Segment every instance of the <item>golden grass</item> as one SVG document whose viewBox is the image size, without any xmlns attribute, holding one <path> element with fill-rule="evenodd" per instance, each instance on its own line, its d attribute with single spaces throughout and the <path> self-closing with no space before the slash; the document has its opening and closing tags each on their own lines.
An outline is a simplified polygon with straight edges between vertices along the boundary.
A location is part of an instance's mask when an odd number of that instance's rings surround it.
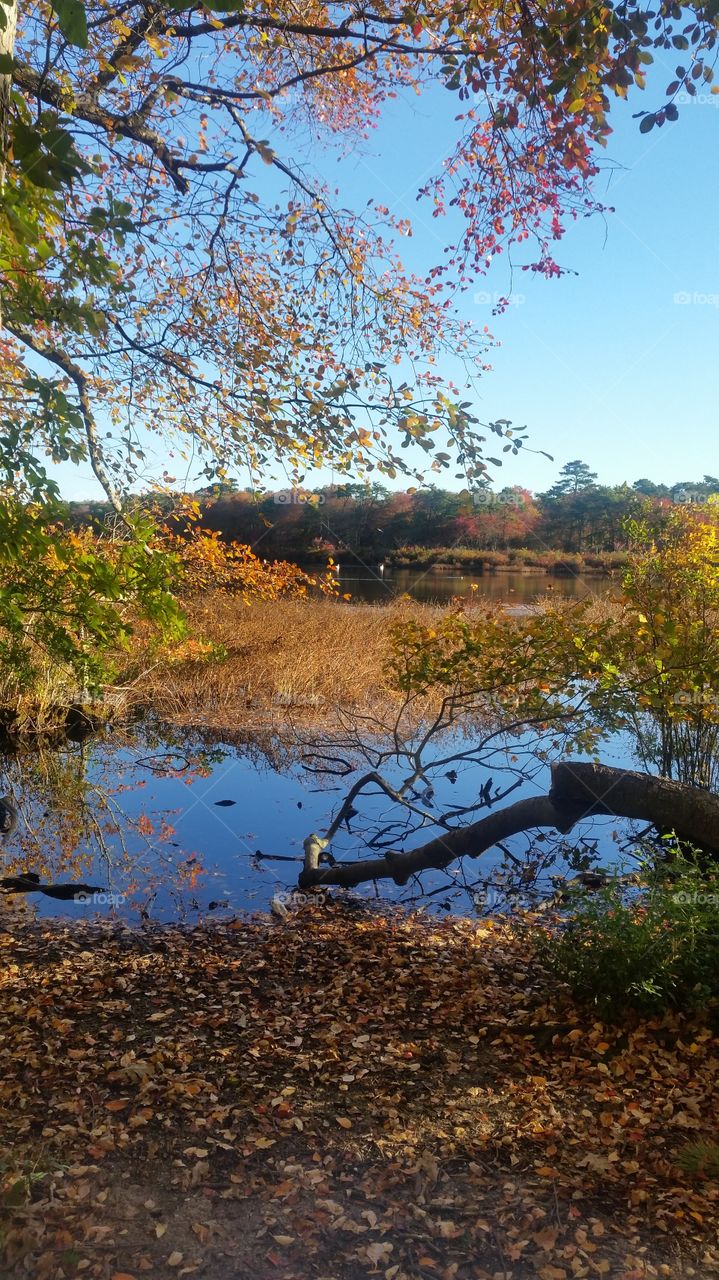
<svg viewBox="0 0 719 1280">
<path fill-rule="evenodd" d="M 340 708 L 382 715 L 402 699 L 387 675 L 392 624 L 412 618 L 431 626 L 454 606 L 418 603 L 406 597 L 385 605 L 350 603 L 318 597 L 244 603 L 241 597 L 218 591 L 199 595 L 186 603 L 189 636 L 172 651 L 160 650 L 144 624 L 138 624 L 130 652 L 114 655 L 119 674 L 99 701 L 90 707 L 70 668 L 41 659 L 31 687 L 23 688 L 9 669 L 0 673 L 0 732 L 13 739 L 62 735 L 81 714 L 99 720 L 121 716 L 133 705 L 153 712 L 162 719 L 180 724 L 236 731 L 301 719 L 331 727 Z M 586 619 L 596 621 L 616 614 L 619 602 L 599 595 L 590 605 Z M 535 607 L 572 611 L 577 603 L 557 596 L 540 599 Z M 489 606 L 480 595 L 474 602 L 462 602 L 469 617 Z"/>
<path fill-rule="evenodd" d="M 322 599 L 258 602 L 246 607 L 239 598 L 219 593 L 199 598 L 188 606 L 189 633 L 195 638 L 140 676 L 134 684 L 134 698 L 163 717 L 178 722 L 234 727 L 256 720 L 279 720 L 291 713 L 315 720 L 331 718 L 336 707 L 373 708 L 397 699 L 386 672 L 391 624 L 407 617 L 435 618 L 441 610 L 409 601 L 387 606 L 349 605 Z M 221 657 L 208 657 L 196 641 L 200 636 L 221 649 Z"/>
<path fill-rule="evenodd" d="M 413 618 L 430 625 L 448 612 L 450 605 L 424 604 L 405 598 L 387 605 L 351 604 L 325 599 L 282 600 L 245 605 L 240 598 L 219 592 L 200 596 L 187 605 L 190 640 L 150 666 L 141 653 L 138 660 L 146 665 L 132 685 L 132 700 L 168 721 L 229 729 L 281 723 L 290 719 L 321 722 L 328 727 L 337 720 L 337 709 L 365 711 L 379 715 L 398 705 L 402 697 L 390 680 L 387 668 L 390 655 L 390 632 L 394 623 Z M 589 607 L 588 617 L 598 620 L 616 612 L 617 602 L 598 597 Z M 536 607 L 573 610 L 575 603 L 556 598 L 538 602 Z M 469 616 L 488 607 L 482 597 L 465 609 Z M 215 645 L 220 653 L 208 657 L 208 645 Z"/>
</svg>

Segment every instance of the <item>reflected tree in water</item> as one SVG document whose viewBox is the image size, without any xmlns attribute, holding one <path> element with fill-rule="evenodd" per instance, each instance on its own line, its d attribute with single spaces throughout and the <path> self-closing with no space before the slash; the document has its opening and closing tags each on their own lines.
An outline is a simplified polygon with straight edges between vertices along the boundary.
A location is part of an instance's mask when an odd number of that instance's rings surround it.
<svg viewBox="0 0 719 1280">
<path fill-rule="evenodd" d="M 25 749 L 2 758 L 3 785 L 17 807 L 20 818 L 12 839 L 3 849 L 2 874 L 9 882 L 28 873 L 46 886 L 65 881 L 107 894 L 110 903 L 133 899 L 141 907 L 151 901 L 159 883 L 178 890 L 192 888 L 202 870 L 199 859 L 172 855 L 174 832 L 172 811 L 147 814 L 136 800 L 146 784 L 142 774 L 180 778 L 188 784 L 210 774 L 212 766 L 226 753 L 217 746 L 174 746 L 167 736 L 144 726 L 139 747 L 137 737 L 124 733 L 48 748 Z M 27 881 L 26 891 L 33 892 L 32 880 Z"/>
</svg>

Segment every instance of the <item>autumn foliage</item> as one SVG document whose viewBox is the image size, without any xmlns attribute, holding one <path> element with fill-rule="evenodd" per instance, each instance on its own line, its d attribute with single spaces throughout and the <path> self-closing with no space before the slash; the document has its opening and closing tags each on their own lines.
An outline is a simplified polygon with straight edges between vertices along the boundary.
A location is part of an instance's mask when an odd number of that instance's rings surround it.
<svg viewBox="0 0 719 1280">
<path fill-rule="evenodd" d="M 14 92 L 8 106 L 5 187 L 2 212 L 5 340 L 0 351 L 21 486 L 48 488 L 42 455 L 89 462 L 115 505 L 148 457 L 144 432 L 161 435 L 178 468 L 193 450 L 211 478 L 239 461 L 265 476 L 280 455 L 297 476 L 325 461 L 344 473 L 377 466 L 391 475 L 414 467 L 413 456 L 440 471 L 458 460 L 469 479 L 486 471 L 470 402 L 439 378 L 435 361 L 444 348 L 484 361 L 487 336 L 460 323 L 454 299 L 501 254 L 512 252 L 516 269 L 560 275 L 555 249 L 568 222 L 600 206 L 592 190 L 612 98 L 641 87 L 655 48 L 693 49 L 690 68 L 678 68 L 666 106 L 645 115 L 644 128 L 676 117 L 675 94 L 712 78 L 709 57 L 717 22 L 710 10 L 690 5 L 663 10 L 651 33 L 642 4 L 599 8 L 581 2 L 528 16 L 521 7 L 459 6 L 436 0 L 394 7 L 311 3 L 302 9 L 222 3 L 217 14 L 179 6 L 154 8 L 151 21 L 139 0 L 115 13 L 99 0 L 56 0 L 53 14 L 40 2 L 21 8 L 10 70 Z M 402 264 L 398 245 L 413 234 L 412 221 L 391 211 L 374 190 L 352 203 L 322 161 L 361 146 L 398 90 L 432 93 L 449 126 L 447 160 L 430 172 L 417 196 L 448 249 L 421 273 Z M 508 423 L 488 426 L 502 436 Z"/>
<path fill-rule="evenodd" d="M 597 7 L 580 0 L 556 9 L 427 0 L 368 8 L 362 4 L 252 5 L 230 0 L 205 8 L 127 3 L 117 11 L 102 0 L 34 0 L 29 4 L 0 3 L 0 267 L 2 278 L 0 501 L 38 504 L 52 528 L 58 489 L 51 463 L 87 464 L 138 543 L 146 534 L 126 517 L 129 494 L 145 481 L 168 489 L 192 473 L 214 483 L 241 466 L 262 483 L 281 472 L 297 483 L 322 464 L 342 475 L 456 473 L 470 486 L 481 484 L 494 461 L 488 440 L 517 451 L 523 439 L 504 418 L 481 425 L 473 410 L 473 386 L 458 388 L 439 374 L 443 354 L 461 355 L 468 369 L 486 369 L 489 334 L 464 323 L 456 300 L 503 254 L 515 270 L 561 275 L 556 247 L 569 223 L 601 207 L 593 186 L 613 98 L 642 88 L 655 51 L 690 50 L 661 97 L 641 114 L 644 131 L 677 118 L 676 95 L 711 81 L 717 18 L 713 5 L 663 6 L 655 17 L 641 2 Z M 373 186 L 351 198 L 334 161 L 363 146 L 397 93 L 422 94 L 446 117 L 447 145 L 415 195 L 437 229 L 436 258 L 414 268 L 399 250 L 413 235 L 412 220 L 389 209 Z M 14 551 L 41 570 L 37 543 L 28 529 Z M 139 604 L 142 573 L 127 592 Z"/>
<path fill-rule="evenodd" d="M 338 594 L 338 584 L 331 558 L 325 572 L 314 575 L 306 573 L 290 562 L 261 560 L 250 547 L 240 543 L 223 541 L 218 533 L 193 525 L 186 536 L 165 532 L 160 539 L 162 550 L 174 558 L 174 587 L 180 597 L 196 596 L 206 592 L 220 591 L 236 594 L 248 605 L 252 600 L 270 601 L 288 597 L 301 598 L 312 592 L 331 597 Z"/>
</svg>

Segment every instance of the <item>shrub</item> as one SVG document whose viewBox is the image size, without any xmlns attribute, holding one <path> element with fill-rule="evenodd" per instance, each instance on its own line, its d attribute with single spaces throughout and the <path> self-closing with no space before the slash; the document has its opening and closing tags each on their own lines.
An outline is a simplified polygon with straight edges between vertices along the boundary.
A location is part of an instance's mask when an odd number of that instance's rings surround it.
<svg viewBox="0 0 719 1280">
<path fill-rule="evenodd" d="M 626 568 L 628 561 L 628 553 L 620 551 L 618 552 L 602 552 L 590 554 L 585 554 L 584 561 L 586 567 L 603 570 L 609 572 L 621 569 Z"/>
<path fill-rule="evenodd" d="M 557 576 L 566 575 L 580 575 L 584 566 L 582 557 L 575 555 L 564 555 L 553 562 L 551 566 L 551 572 Z"/>
<path fill-rule="evenodd" d="M 719 999 L 719 868 L 702 866 L 700 856 L 681 855 L 645 873 L 643 887 L 628 888 L 624 881 L 610 879 L 602 889 L 570 907 L 568 916 L 556 932 L 545 936 L 542 946 L 545 961 L 568 984 L 577 998 L 597 1005 L 604 1014 L 619 1014 L 627 1007 L 655 1013 L 668 1007 L 697 1008 Z"/>
</svg>

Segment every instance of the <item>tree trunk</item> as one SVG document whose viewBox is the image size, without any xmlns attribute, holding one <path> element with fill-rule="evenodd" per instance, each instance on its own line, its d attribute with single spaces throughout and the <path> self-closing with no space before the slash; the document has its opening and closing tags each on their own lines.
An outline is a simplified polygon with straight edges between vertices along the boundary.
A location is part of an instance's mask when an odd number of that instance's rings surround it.
<svg viewBox="0 0 719 1280">
<path fill-rule="evenodd" d="M 417 849 L 402 853 L 389 851 L 383 857 L 322 867 L 318 861 L 326 843 L 314 835 L 305 841 L 305 867 L 299 878 L 300 889 L 322 886 L 350 887 L 386 877 L 403 886 L 414 874 L 429 869 L 442 869 L 461 856 L 477 857 L 508 837 L 536 827 L 551 827 L 565 834 L 580 820 L 601 813 L 653 823 L 662 832 L 673 832 L 698 846 L 719 853 L 719 796 L 661 777 L 596 764 L 565 762 L 552 766 L 552 785 L 548 795 L 528 798 L 490 814 L 471 825 L 448 832 Z"/>
<path fill-rule="evenodd" d="M 1 15 L 5 22 L 4 27 L 0 27 L 0 195 L 4 186 L 7 163 L 7 158 L 10 135 L 12 77 L 10 72 L 2 71 L 2 64 L 13 56 L 14 50 L 17 15 L 17 5 L 13 0 L 1 4 Z"/>
<path fill-rule="evenodd" d="M 0 200 L 4 192 L 10 140 L 12 77 L 12 72 L 2 70 L 2 66 L 13 56 L 14 51 L 17 15 L 17 0 L 9 0 L 4 3 L 0 0 L 0 20 L 4 19 L 4 26 L 0 27 Z M 0 325 L 3 320 L 2 298 L 0 295 Z"/>
</svg>

